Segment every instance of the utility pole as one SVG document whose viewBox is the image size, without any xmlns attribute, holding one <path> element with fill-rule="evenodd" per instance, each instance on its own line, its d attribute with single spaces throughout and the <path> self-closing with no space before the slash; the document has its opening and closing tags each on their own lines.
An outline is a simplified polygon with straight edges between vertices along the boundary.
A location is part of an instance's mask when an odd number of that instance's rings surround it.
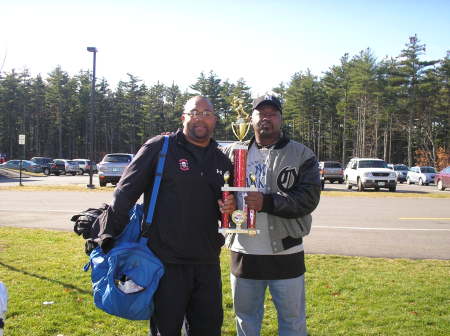
<svg viewBox="0 0 450 336">
<path fill-rule="evenodd" d="M 90 162 L 89 167 L 89 184 L 86 186 L 89 188 L 96 188 L 93 184 L 93 166 L 95 158 L 94 157 L 94 126 L 95 104 L 95 92 L 96 70 L 96 57 L 97 49 L 94 47 L 87 47 L 87 51 L 93 53 L 93 71 L 91 88 L 90 103 L 89 126 L 89 158 Z"/>
</svg>

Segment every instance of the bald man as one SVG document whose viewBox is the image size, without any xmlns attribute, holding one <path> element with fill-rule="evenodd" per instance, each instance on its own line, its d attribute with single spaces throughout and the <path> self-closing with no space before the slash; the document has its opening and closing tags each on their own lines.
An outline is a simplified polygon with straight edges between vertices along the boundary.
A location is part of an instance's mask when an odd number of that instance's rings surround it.
<svg viewBox="0 0 450 336">
<path fill-rule="evenodd" d="M 233 171 L 231 162 L 217 147 L 217 142 L 211 138 L 217 121 L 217 116 L 210 101 L 206 97 L 196 96 L 186 102 L 181 118 L 183 129 L 169 136 L 169 147 L 153 221 L 149 234 L 148 246 L 164 264 L 165 271 L 154 297 L 155 311 L 152 320 L 152 328 L 151 335 L 172 336 L 179 336 L 185 317 L 189 335 L 202 336 L 220 336 L 223 319 L 220 264 L 219 257 L 224 238 L 218 231 L 218 222 L 221 212 L 230 213 L 236 208 L 233 196 L 221 202 L 221 188 L 224 184 L 223 173 Z M 143 193 L 144 204 L 148 204 L 158 155 L 162 147 L 163 136 L 156 136 L 145 143 L 125 171 L 114 192 L 114 199 L 107 213 L 101 217 L 101 245 L 104 250 L 111 248 L 115 238 L 128 222 L 128 212 Z"/>
</svg>

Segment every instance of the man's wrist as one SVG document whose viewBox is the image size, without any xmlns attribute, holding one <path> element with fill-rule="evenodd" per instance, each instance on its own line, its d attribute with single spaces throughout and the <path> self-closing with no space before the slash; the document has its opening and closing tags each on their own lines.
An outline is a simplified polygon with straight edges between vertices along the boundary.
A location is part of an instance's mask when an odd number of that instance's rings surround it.
<svg viewBox="0 0 450 336">
<path fill-rule="evenodd" d="M 272 194 L 263 194 L 263 204 L 262 208 L 260 212 L 272 213 L 274 208 L 274 202 Z"/>
</svg>

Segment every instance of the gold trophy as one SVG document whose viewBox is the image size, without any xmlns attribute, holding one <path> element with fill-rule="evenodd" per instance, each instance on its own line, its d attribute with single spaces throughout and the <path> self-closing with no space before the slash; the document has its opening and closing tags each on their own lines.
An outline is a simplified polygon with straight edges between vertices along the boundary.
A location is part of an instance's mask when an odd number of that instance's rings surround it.
<svg viewBox="0 0 450 336">
<path fill-rule="evenodd" d="M 231 104 L 233 109 L 237 112 L 237 117 L 236 121 L 231 123 L 232 129 L 234 134 L 241 143 L 248 133 L 250 128 L 249 115 L 245 112 L 243 106 L 244 102 L 243 98 L 233 97 Z"/>
<path fill-rule="evenodd" d="M 242 141 L 248 133 L 250 128 L 249 115 L 244 110 L 243 106 L 244 100 L 241 98 L 233 97 L 232 106 L 237 113 L 237 120 L 231 124 L 233 132 L 239 141 L 239 143 L 233 146 L 234 170 L 234 187 L 229 187 L 228 180 L 230 176 L 227 171 L 224 175 L 224 179 L 225 185 L 221 188 L 224 200 L 231 192 L 235 192 L 236 198 L 242 200 L 242 209 L 235 210 L 231 215 L 231 221 L 235 224 L 235 228 L 230 227 L 229 218 L 229 214 L 223 214 L 221 225 L 219 232 L 226 233 L 233 233 L 255 235 L 260 232 L 256 228 L 256 212 L 247 208 L 243 199 L 247 192 L 252 191 L 258 191 L 256 184 L 256 176 L 250 173 L 250 187 L 247 187 L 246 175 L 247 163 L 247 156 L 248 152 L 247 147 Z"/>
</svg>

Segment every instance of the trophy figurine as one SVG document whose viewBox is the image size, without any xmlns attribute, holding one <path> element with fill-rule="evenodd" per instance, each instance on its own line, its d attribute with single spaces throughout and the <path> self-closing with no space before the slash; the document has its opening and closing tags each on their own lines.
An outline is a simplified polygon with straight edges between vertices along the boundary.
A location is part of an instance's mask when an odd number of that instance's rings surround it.
<svg viewBox="0 0 450 336">
<path fill-rule="evenodd" d="M 218 232 L 227 233 L 232 233 L 254 235 L 260 232 L 256 228 L 256 212 L 247 208 L 244 201 L 247 192 L 254 191 L 258 191 L 256 184 L 256 177 L 253 173 L 249 175 L 250 182 L 250 187 L 247 187 L 247 178 L 246 174 L 247 164 L 247 146 L 242 142 L 249 131 L 250 127 L 249 116 L 244 110 L 243 105 L 243 99 L 234 97 L 232 104 L 233 108 L 238 114 L 236 121 L 231 124 L 233 132 L 236 137 L 240 142 L 233 146 L 234 178 L 233 188 L 228 183 L 230 176 L 229 172 L 224 173 L 224 186 L 221 188 L 224 200 L 230 192 L 234 192 L 237 200 L 237 204 L 241 204 L 241 208 L 234 211 L 231 215 L 231 220 L 235 227 L 230 227 L 230 215 L 224 213 L 222 216 L 221 226 Z"/>
</svg>

